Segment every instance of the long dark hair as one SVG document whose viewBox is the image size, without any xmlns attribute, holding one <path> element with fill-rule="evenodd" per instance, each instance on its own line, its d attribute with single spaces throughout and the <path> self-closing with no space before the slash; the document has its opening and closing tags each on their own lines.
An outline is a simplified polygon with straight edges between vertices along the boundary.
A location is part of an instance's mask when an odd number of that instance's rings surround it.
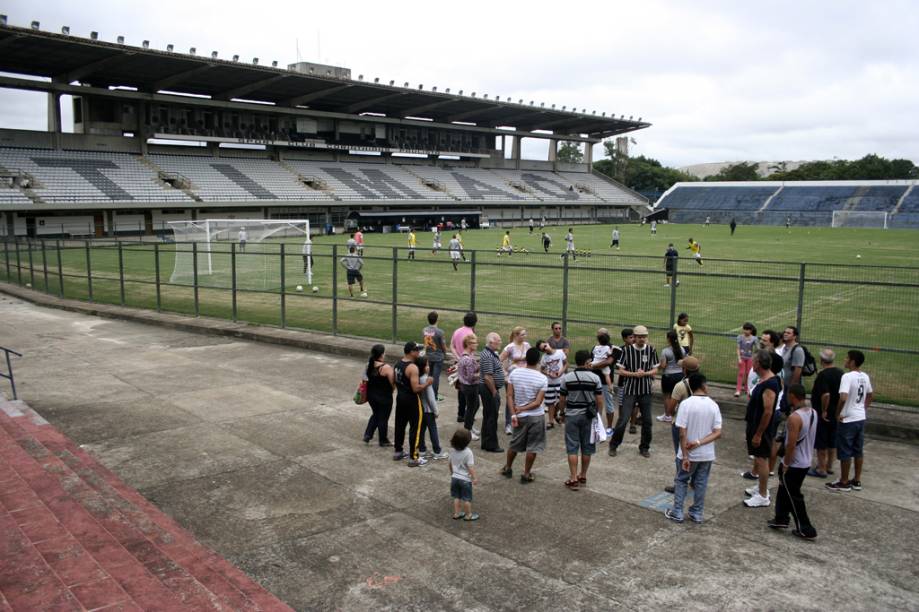
<svg viewBox="0 0 919 612">
<path fill-rule="evenodd" d="M 382 344 L 377 344 L 372 346 L 369 358 L 366 373 L 369 380 L 374 370 L 374 363 L 381 360 L 385 352 L 385 346 Z"/>
<path fill-rule="evenodd" d="M 676 331 L 671 329 L 667 332 L 666 337 L 669 345 L 674 355 L 674 359 L 678 361 L 682 358 L 683 354 L 683 349 L 678 340 L 678 335 Z"/>
</svg>

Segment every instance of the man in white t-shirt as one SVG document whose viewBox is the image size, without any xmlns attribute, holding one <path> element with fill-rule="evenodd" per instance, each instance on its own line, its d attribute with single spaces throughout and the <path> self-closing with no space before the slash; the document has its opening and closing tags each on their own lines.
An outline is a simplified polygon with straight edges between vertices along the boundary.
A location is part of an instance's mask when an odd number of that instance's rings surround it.
<svg viewBox="0 0 919 612">
<path fill-rule="evenodd" d="M 680 433 L 680 447 L 677 453 L 677 461 L 678 472 L 674 482 L 674 506 L 665 511 L 665 517 L 676 522 L 683 522 L 683 508 L 689 482 L 693 482 L 693 503 L 687 512 L 692 522 L 703 523 L 704 501 L 710 469 L 715 459 L 714 441 L 721 437 L 722 417 L 718 405 L 708 396 L 705 376 L 698 372 L 689 376 L 688 380 L 692 395 L 680 404 L 675 423 Z"/>
<path fill-rule="evenodd" d="M 507 377 L 507 405 L 512 415 L 513 434 L 506 457 L 506 464 L 499 473 L 507 478 L 513 477 L 512 466 L 517 453 L 526 452 L 524 471 L 520 478 L 521 483 L 529 483 L 535 479 L 531 471 L 537 454 L 545 450 L 546 429 L 544 399 L 548 384 L 547 378 L 538 370 L 542 352 L 534 346 L 526 351 L 526 367 L 515 368 Z"/>
<path fill-rule="evenodd" d="M 574 244 L 574 240 L 572 228 L 568 228 L 568 232 L 565 237 L 566 245 L 566 254 L 572 257 L 573 260 L 576 260 L 576 253 Z"/>
<path fill-rule="evenodd" d="M 869 376 L 860 369 L 866 357 L 860 350 L 849 350 L 844 365 L 849 371 L 842 376 L 839 391 L 839 402 L 837 408 L 837 432 L 836 436 L 837 454 L 840 461 L 840 480 L 826 484 L 827 489 L 838 492 L 859 491 L 863 489 L 860 480 L 863 464 L 864 429 L 867 411 L 873 399 L 873 390 Z M 854 458 L 855 468 L 854 479 L 849 481 L 849 473 Z"/>
<path fill-rule="evenodd" d="M 240 252 L 245 252 L 246 244 L 248 239 L 248 235 L 245 227 L 243 227 L 238 231 L 238 236 L 239 248 Z"/>
</svg>

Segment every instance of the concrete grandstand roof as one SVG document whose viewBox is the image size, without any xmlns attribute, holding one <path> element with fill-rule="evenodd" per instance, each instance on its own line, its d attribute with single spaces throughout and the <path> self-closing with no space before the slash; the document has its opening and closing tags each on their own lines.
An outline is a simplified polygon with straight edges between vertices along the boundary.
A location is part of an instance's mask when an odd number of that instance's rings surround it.
<svg viewBox="0 0 919 612">
<path fill-rule="evenodd" d="M 0 29 L 0 71 L 50 79 L 58 83 L 78 82 L 96 87 L 130 87 L 150 94 L 162 90 L 210 97 L 216 100 L 242 99 L 286 106 L 302 106 L 321 111 L 356 114 L 373 113 L 394 117 L 421 117 L 444 123 L 465 122 L 488 127 L 508 126 L 523 131 L 550 130 L 557 134 L 586 134 L 593 138 L 604 138 L 648 127 L 651 123 L 585 112 L 576 112 L 502 100 L 480 98 L 358 80 L 299 73 L 282 68 L 132 46 L 4 25 Z"/>
</svg>

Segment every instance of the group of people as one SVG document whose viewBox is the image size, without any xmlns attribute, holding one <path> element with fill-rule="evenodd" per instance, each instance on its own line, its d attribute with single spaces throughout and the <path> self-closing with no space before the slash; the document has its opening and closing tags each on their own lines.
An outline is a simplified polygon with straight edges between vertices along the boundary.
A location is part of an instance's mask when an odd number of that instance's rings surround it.
<svg viewBox="0 0 919 612">
<path fill-rule="evenodd" d="M 708 395 L 708 383 L 694 352 L 695 340 L 686 312 L 667 333 L 667 345 L 659 355 L 643 325 L 621 330 L 622 344 L 613 346 L 608 329 L 598 329 L 593 349 L 576 350 L 570 365 L 571 344 L 559 323 L 553 321 L 548 337 L 531 344 L 525 328 L 515 326 L 506 345 L 494 330 L 479 340 L 477 315 L 470 311 L 449 338 L 438 324 L 438 313 L 430 312 L 422 343 L 408 342 L 395 366 L 383 361 L 384 345 L 374 345 L 365 371 L 371 414 L 364 433 L 365 444 L 376 436 L 380 446 L 394 445 L 393 459 L 418 468 L 431 460 L 450 459 L 455 519 L 477 520 L 471 509 L 472 486 L 476 480 L 471 442 L 479 441 L 484 452 L 505 454 L 500 474 L 512 479 L 517 455 L 524 454 L 520 483 L 533 483 L 535 460 L 545 451 L 548 432 L 561 425 L 570 473 L 563 486 L 575 491 L 587 484 L 589 464 L 600 443 L 608 439 L 608 456 L 617 457 L 626 429 L 635 434 L 640 420 L 639 455 L 649 458 L 653 433 L 651 407 L 655 378 L 660 372 L 665 412 L 656 420 L 670 423 L 675 464 L 674 481 L 666 490 L 674 494 L 674 504 L 664 513 L 669 520 L 702 522 L 707 484 L 723 424 L 719 405 Z M 758 481 L 745 492 L 747 508 L 770 507 L 769 479 L 778 473 L 774 515 L 767 526 L 782 530 L 795 521 L 795 535 L 808 539 L 816 537 L 816 528 L 810 523 L 801 489 L 806 476 L 828 478 L 838 456 L 841 477 L 825 485 L 832 491 L 861 490 L 865 417 L 874 393 L 869 378 L 861 369 L 865 354 L 849 350 L 844 362 L 848 374 L 834 366 L 835 354 L 827 348 L 820 352 L 821 370 L 816 374 L 809 404 L 802 377 L 810 374 L 809 353 L 798 341 L 798 329 L 789 325 L 781 335 L 769 329 L 758 335 L 752 323 L 746 323 L 737 337 L 737 384 L 734 397 L 747 396 L 745 442 L 753 466 L 742 477 Z M 457 430 L 448 453 L 440 444 L 437 421 L 441 379 L 444 372 L 458 395 Z M 395 438 L 390 442 L 387 430 L 395 390 Z M 499 434 L 502 414 L 505 434 L 511 436 L 504 449 Z M 684 504 L 691 487 L 694 501 L 684 515 Z"/>
</svg>

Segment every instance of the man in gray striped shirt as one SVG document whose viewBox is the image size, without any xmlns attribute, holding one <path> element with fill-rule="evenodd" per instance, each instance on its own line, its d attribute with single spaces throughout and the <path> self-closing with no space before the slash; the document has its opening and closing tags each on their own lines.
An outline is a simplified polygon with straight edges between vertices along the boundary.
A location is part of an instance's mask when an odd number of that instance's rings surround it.
<svg viewBox="0 0 919 612">
<path fill-rule="evenodd" d="M 649 450 L 652 437 L 651 397 L 653 380 L 659 365 L 658 353 L 648 342 L 648 330 L 644 325 L 638 325 L 633 330 L 636 342 L 632 345 L 626 345 L 617 365 L 620 376 L 625 378 L 623 406 L 639 405 L 642 423 L 641 438 L 639 446 L 639 453 L 646 458 L 650 456 Z M 613 436 L 610 442 L 610 456 L 615 456 L 618 448 L 621 444 L 626 424 L 629 419 L 631 411 L 621 409 Z"/>
<path fill-rule="evenodd" d="M 496 332 L 490 332 L 486 338 L 486 348 L 480 353 L 480 376 L 479 391 L 483 411 L 481 433 L 481 448 L 487 452 L 504 452 L 499 443 L 497 431 L 498 415 L 500 411 L 500 390 L 505 386 L 504 372 L 498 354 L 501 348 L 501 338 Z"/>
</svg>

